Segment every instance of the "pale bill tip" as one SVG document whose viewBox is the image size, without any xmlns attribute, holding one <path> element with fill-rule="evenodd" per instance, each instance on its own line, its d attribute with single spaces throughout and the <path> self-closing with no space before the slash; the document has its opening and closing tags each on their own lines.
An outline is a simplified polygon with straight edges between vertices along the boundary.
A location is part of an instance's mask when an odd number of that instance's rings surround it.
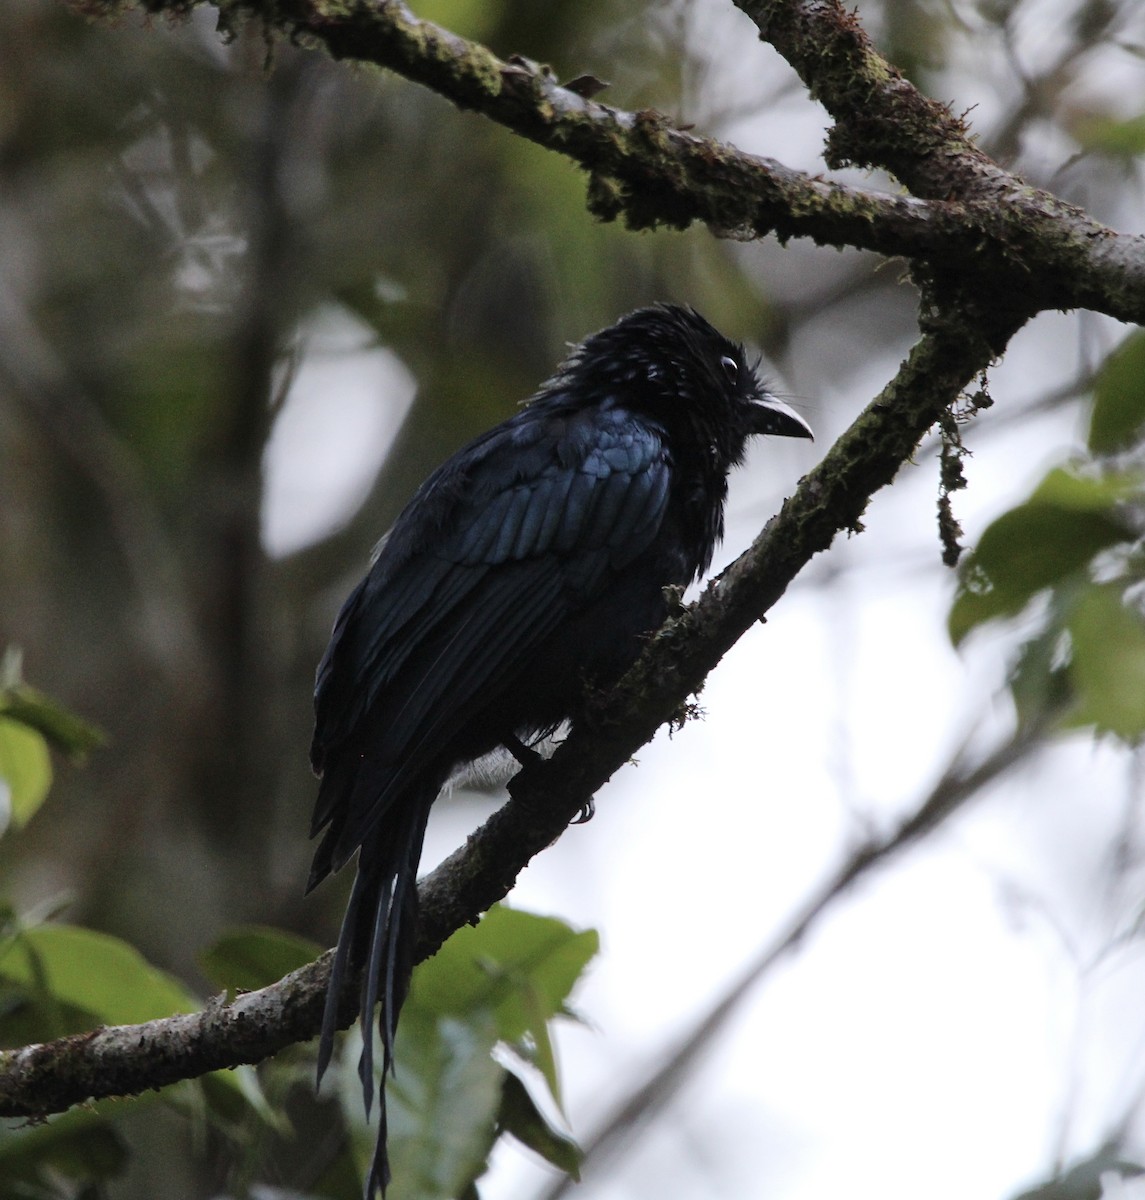
<svg viewBox="0 0 1145 1200">
<path fill-rule="evenodd" d="M 814 440 L 814 434 L 809 424 L 796 412 L 790 406 L 771 396 L 766 396 L 755 403 L 756 415 L 755 425 L 757 432 L 772 436 L 802 437 Z"/>
</svg>

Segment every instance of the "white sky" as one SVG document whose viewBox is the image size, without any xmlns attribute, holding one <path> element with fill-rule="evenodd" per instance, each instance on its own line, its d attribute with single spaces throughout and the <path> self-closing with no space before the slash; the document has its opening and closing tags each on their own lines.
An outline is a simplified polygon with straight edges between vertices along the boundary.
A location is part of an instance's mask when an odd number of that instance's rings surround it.
<svg viewBox="0 0 1145 1200">
<path fill-rule="evenodd" d="M 415 395 L 415 380 L 394 353 L 378 345 L 372 332 L 343 309 L 322 311 L 306 335 L 293 381 L 266 448 L 264 467 L 265 489 L 262 539 L 271 556 L 286 555 L 328 535 L 349 519 L 367 496 L 386 448 L 397 434 Z"/>
</svg>

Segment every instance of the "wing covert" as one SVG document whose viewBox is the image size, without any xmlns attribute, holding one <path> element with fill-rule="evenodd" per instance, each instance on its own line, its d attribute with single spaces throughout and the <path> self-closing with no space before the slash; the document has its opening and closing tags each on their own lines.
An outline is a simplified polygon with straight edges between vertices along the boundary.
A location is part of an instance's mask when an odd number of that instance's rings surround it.
<svg viewBox="0 0 1145 1200">
<path fill-rule="evenodd" d="M 315 698 L 317 719 L 312 759 L 320 770 L 329 750 L 368 730 L 370 758 L 391 760 L 398 775 L 415 770 L 439 733 L 452 728 L 519 669 L 561 622 L 593 602 L 618 568 L 623 568 L 652 543 L 666 511 L 671 471 L 669 454 L 654 430 L 617 410 L 581 412 L 557 418 L 524 410 L 496 439 L 482 438 L 479 457 L 457 468 L 453 459 L 423 485 L 417 501 L 402 514 L 367 577 L 347 601 L 320 669 Z M 382 799 L 358 797 L 340 842 L 364 831 L 375 817 L 364 809 Z M 427 512 L 434 527 L 410 526 Z"/>
</svg>

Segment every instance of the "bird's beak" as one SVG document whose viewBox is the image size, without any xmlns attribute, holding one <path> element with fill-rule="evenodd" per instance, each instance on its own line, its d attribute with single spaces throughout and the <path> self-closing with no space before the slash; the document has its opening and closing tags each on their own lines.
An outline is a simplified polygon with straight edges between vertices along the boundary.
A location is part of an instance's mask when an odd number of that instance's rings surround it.
<svg viewBox="0 0 1145 1200">
<path fill-rule="evenodd" d="M 771 396 L 765 395 L 752 404 L 752 432 L 756 434 L 814 439 L 813 433 L 809 425 L 793 409 Z"/>
</svg>

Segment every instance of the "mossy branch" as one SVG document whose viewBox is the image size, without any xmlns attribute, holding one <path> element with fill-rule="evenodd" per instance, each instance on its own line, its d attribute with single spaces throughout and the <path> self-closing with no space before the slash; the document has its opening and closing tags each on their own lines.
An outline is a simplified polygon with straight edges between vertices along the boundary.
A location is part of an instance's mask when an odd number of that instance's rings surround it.
<svg viewBox="0 0 1145 1200">
<path fill-rule="evenodd" d="M 1117 233 L 994 164 L 972 144 L 961 121 L 917 91 L 875 51 L 853 17 L 825 0 L 737 0 L 837 119 L 828 143 L 828 162 L 886 166 L 916 194 L 905 196 L 843 186 L 675 127 L 669 117 L 652 110 L 628 112 L 599 103 L 561 85 L 548 66 L 517 57 L 502 59 L 486 47 L 417 17 L 399 0 L 215 0 L 224 32 L 251 18 L 298 44 L 323 48 L 335 58 L 370 63 L 394 71 L 576 163 L 589 173 L 588 206 L 599 219 L 623 219 L 633 229 L 705 223 L 717 236 L 807 238 L 822 244 L 854 247 L 926 263 L 928 272 L 978 280 L 978 286 L 1018 293 L 1030 311 L 1085 307 L 1128 321 L 1145 323 L 1145 238 Z M 133 8 L 180 15 L 205 0 L 73 0 L 88 15 L 118 15 Z"/>
</svg>

